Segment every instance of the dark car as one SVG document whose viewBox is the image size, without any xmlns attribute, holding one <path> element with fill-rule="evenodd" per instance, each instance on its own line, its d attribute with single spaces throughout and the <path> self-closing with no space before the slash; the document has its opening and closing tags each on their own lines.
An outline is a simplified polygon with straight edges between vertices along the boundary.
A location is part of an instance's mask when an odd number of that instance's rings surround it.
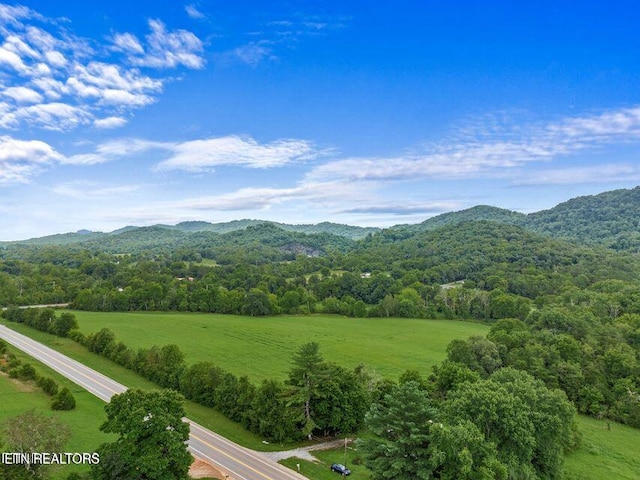
<svg viewBox="0 0 640 480">
<path fill-rule="evenodd" d="M 351 474 L 351 471 L 345 466 L 341 464 L 334 464 L 331 466 L 331 470 L 335 472 L 339 473 L 345 476 Z"/>
</svg>

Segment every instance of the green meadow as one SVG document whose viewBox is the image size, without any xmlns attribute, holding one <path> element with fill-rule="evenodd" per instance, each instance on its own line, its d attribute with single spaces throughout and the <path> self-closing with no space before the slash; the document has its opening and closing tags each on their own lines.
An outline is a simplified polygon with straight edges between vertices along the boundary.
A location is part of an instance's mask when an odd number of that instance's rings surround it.
<svg viewBox="0 0 640 480">
<path fill-rule="evenodd" d="M 64 377 L 15 348 L 10 346 L 9 351 L 15 354 L 23 363 L 31 363 L 40 375 L 53 378 L 60 386 L 69 388 L 76 399 L 76 408 L 70 411 L 54 411 L 50 410 L 51 398 L 32 382 L 25 382 L 9 378 L 6 374 L 0 373 L 0 421 L 33 410 L 53 416 L 70 427 L 71 437 L 65 448 L 65 452 L 93 452 L 102 443 L 111 441 L 116 437 L 103 433 L 98 429 L 106 418 L 104 410 L 105 403 Z M 68 473 L 86 471 L 88 467 L 69 465 L 55 470 L 52 478 L 65 478 Z"/>
<path fill-rule="evenodd" d="M 579 449 L 565 457 L 565 480 L 636 480 L 640 478 L 640 430 L 619 424 L 580 415 L 578 419 L 579 429 L 582 435 L 582 444 Z"/>
<path fill-rule="evenodd" d="M 313 341 L 317 342 L 325 359 L 351 369 L 362 363 L 378 372 L 381 376 L 395 379 L 408 368 L 426 372 L 446 357 L 446 347 L 451 340 L 486 334 L 489 327 L 480 323 L 446 320 L 379 318 L 355 319 L 332 315 L 253 317 L 228 315 L 181 313 L 103 313 L 74 311 L 82 332 L 86 334 L 96 332 L 105 327 L 113 331 L 117 339 L 134 348 L 176 343 L 185 355 L 187 364 L 208 360 L 237 375 L 248 375 L 254 383 L 266 378 L 284 379 L 290 367 L 291 355 L 299 345 Z"/>
</svg>

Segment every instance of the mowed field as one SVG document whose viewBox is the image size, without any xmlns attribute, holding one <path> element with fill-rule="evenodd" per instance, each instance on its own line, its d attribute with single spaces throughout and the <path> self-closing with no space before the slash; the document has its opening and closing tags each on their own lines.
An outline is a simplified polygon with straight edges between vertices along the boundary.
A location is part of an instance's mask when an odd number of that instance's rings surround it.
<svg viewBox="0 0 640 480">
<path fill-rule="evenodd" d="M 185 355 L 187 364 L 208 360 L 237 375 L 248 375 L 255 383 L 267 378 L 284 379 L 291 366 L 291 356 L 300 345 L 313 341 L 319 343 L 324 359 L 351 369 L 362 363 L 388 378 L 395 379 L 408 368 L 417 369 L 427 376 L 431 367 L 446 358 L 446 347 L 451 340 L 486 334 L 490 327 L 478 323 L 448 320 L 402 319 L 370 318 L 358 319 L 335 316 L 299 316 L 249 317 L 226 315 L 186 313 L 103 313 L 74 311 L 81 331 L 86 334 L 96 332 L 105 327 L 113 331 L 118 340 L 133 348 L 176 343 Z"/>
</svg>

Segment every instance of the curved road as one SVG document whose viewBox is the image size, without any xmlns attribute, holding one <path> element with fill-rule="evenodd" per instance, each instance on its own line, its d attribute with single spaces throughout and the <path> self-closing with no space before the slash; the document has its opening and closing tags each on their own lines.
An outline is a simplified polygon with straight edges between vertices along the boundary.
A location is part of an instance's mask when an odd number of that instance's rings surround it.
<svg viewBox="0 0 640 480">
<path fill-rule="evenodd" d="M 190 425 L 190 437 L 187 445 L 194 456 L 215 465 L 235 480 L 303 480 L 307 478 L 269 459 L 261 453 L 244 448 L 186 418 Z M 107 403 L 113 395 L 127 391 L 126 387 L 70 358 L 46 346 L 12 330 L 0 324 L 0 337 L 6 341 L 69 379 Z"/>
</svg>

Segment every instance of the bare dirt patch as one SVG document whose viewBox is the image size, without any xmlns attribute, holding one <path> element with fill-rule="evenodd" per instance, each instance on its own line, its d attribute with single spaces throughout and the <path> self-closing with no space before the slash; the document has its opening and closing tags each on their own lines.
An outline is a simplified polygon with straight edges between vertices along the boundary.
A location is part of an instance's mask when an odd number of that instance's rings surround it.
<svg viewBox="0 0 640 480">
<path fill-rule="evenodd" d="M 7 373 L 0 371 L 0 375 L 6 377 L 15 387 L 19 392 L 23 392 L 28 393 L 36 391 L 36 386 L 32 383 L 26 383 L 21 381 L 17 379 L 11 378 Z"/>
<path fill-rule="evenodd" d="M 199 460 L 195 460 L 192 464 L 189 470 L 189 476 L 193 479 L 213 478 L 214 479 L 224 479 L 225 475 L 221 471 L 207 463 L 203 461 Z"/>
</svg>

